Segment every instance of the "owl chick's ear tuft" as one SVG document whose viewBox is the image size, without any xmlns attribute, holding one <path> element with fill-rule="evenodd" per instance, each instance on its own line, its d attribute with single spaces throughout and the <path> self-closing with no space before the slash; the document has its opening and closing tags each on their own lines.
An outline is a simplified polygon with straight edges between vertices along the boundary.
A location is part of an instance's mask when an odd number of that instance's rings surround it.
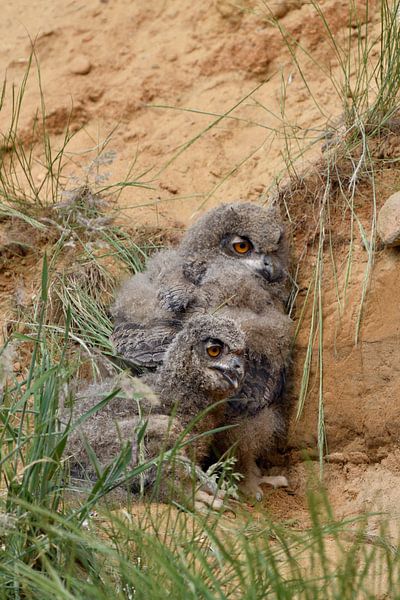
<svg viewBox="0 0 400 600">
<path fill-rule="evenodd" d="M 274 202 L 269 204 L 265 207 L 265 209 L 270 217 L 271 218 L 277 221 L 282 221 L 282 216 L 280 207 L 278 203 Z"/>
</svg>

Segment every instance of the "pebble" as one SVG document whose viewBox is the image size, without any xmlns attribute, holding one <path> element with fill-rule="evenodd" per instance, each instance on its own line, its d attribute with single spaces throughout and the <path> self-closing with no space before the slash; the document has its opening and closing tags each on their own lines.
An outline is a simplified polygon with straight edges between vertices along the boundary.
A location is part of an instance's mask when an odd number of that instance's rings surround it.
<svg viewBox="0 0 400 600">
<path fill-rule="evenodd" d="M 347 453 L 339 452 L 334 452 L 328 455 L 327 458 L 328 462 L 335 464 L 347 463 L 358 464 L 368 464 L 370 461 L 368 456 L 366 453 L 359 451 L 351 451 Z"/>
<path fill-rule="evenodd" d="M 353 451 L 348 453 L 348 461 L 354 464 L 368 464 L 370 461 L 368 456 L 366 453 L 359 451 Z"/>
<path fill-rule="evenodd" d="M 279 19 L 285 16 L 289 11 L 289 7 L 288 3 L 284 0 L 277 0 L 271 7 L 271 11 L 273 15 L 276 19 Z"/>
<path fill-rule="evenodd" d="M 70 66 L 70 70 L 73 74 L 82 75 L 86 75 L 90 72 L 92 68 L 92 64 L 90 62 L 88 58 L 83 55 L 77 55 L 72 61 Z"/>
<path fill-rule="evenodd" d="M 21 366 L 20 362 L 15 362 L 13 365 L 13 370 L 17 372 L 19 372 L 21 370 Z"/>
<path fill-rule="evenodd" d="M 400 245 L 400 192 L 396 192 L 389 197 L 379 211 L 377 222 L 377 231 L 380 238 L 385 246 L 391 247 Z"/>
<path fill-rule="evenodd" d="M 278 19 L 283 18 L 290 11 L 295 9 L 299 9 L 305 3 L 301 0 L 276 0 L 273 2 L 269 3 L 269 7 L 271 11 L 272 16 Z"/>
<path fill-rule="evenodd" d="M 331 463 L 336 463 L 334 464 L 342 463 L 346 462 L 346 458 L 344 454 L 341 452 L 336 452 L 332 453 L 327 456 L 327 460 Z"/>
<path fill-rule="evenodd" d="M 104 92 L 104 90 L 99 88 L 97 89 L 92 89 L 88 91 L 88 97 L 90 101 L 95 102 L 96 102 L 101 99 L 102 96 Z"/>
<path fill-rule="evenodd" d="M 27 65 L 29 61 L 29 59 L 25 58 L 20 58 L 16 59 L 13 59 L 8 65 L 9 69 L 10 68 L 23 65 Z"/>
</svg>

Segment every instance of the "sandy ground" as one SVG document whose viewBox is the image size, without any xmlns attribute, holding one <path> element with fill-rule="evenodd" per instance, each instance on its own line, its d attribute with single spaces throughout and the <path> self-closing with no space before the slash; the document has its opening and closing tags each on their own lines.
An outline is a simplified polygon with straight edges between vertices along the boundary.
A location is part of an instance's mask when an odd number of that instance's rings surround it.
<svg viewBox="0 0 400 600">
<path fill-rule="evenodd" d="M 342 109 L 324 70 L 339 76 L 338 62 L 328 43 L 319 19 L 309 4 L 298 0 L 277 0 L 269 5 L 273 13 L 282 16 L 279 22 L 288 32 L 288 38 L 298 42 L 297 59 L 302 65 L 309 90 L 296 70 L 280 33 L 268 20 L 270 13 L 262 2 L 234 2 L 219 0 L 189 4 L 185 0 L 138 2 L 118 0 L 103 2 L 98 0 L 62 2 L 4 2 L 0 31 L 0 71 L 10 82 L 20 83 L 31 48 L 29 39 L 35 40 L 51 133 L 61 134 L 72 111 L 70 128 L 80 130 L 69 146 L 72 162 L 70 171 L 83 178 L 83 174 L 75 165 L 81 153 L 80 165 L 87 165 L 88 155 L 82 154 L 111 135 L 108 148 L 117 153 L 111 170 L 113 182 L 125 179 L 132 163 L 131 179 L 149 183 L 153 189 L 148 191 L 137 189 L 122 194 L 121 204 L 135 209 L 127 213 L 135 218 L 159 220 L 165 225 L 188 221 L 197 210 L 225 200 L 241 198 L 255 199 L 268 189 L 285 168 L 287 150 L 282 131 L 291 131 L 293 156 L 299 151 L 295 137 L 310 139 L 319 128 L 323 133 L 327 119 L 339 117 Z M 347 35 L 348 2 L 322 2 L 333 31 L 340 37 Z M 29 131 L 38 101 L 38 88 L 34 75 L 28 85 L 21 122 Z M 1 123 L 7 122 L 7 110 L 2 110 Z M 219 115 L 228 114 L 229 118 L 217 122 Z M 136 208 L 151 203 L 151 208 Z M 321 150 L 317 144 L 314 155 Z M 312 52 L 312 60 L 305 55 Z"/>
<path fill-rule="evenodd" d="M 125 0 L 3 1 L 0 25 L 0 73 L 8 82 L 5 105 L 0 113 L 0 128 L 5 131 L 9 122 L 12 84 L 19 85 L 26 69 L 32 43 L 34 39 L 46 102 L 49 131 L 55 144 L 59 143 L 68 120 L 76 134 L 69 144 L 65 186 L 71 176 L 84 180 L 87 165 L 107 138 L 107 150 L 113 152 L 110 183 L 128 179 L 147 184 L 150 189 L 126 188 L 118 199 L 125 219 L 174 228 L 188 224 L 200 211 L 227 199 L 266 199 L 276 180 L 286 176 L 289 156 L 295 156 L 310 138 L 322 137 L 295 167 L 300 172 L 320 157 L 327 123 L 337 123 L 343 109 L 327 73 L 339 78 L 340 66 L 312 4 L 297 0 L 277 0 L 273 2 L 210 0 L 195 4 L 182 0 L 135 2 Z M 400 478 L 397 456 L 400 422 L 398 391 L 400 382 L 399 309 L 399 252 L 392 250 L 378 254 L 358 345 L 353 340 L 366 257 L 361 243 L 355 246 L 354 263 L 345 312 L 340 319 L 329 266 L 325 276 L 324 388 L 327 435 L 331 460 L 326 469 L 326 484 L 338 515 L 353 514 L 362 509 L 380 508 L 396 513 L 400 497 Z M 303 512 L 306 471 L 299 455 L 303 447 L 315 455 L 318 391 L 313 386 L 301 422 L 291 425 L 289 462 L 278 468 L 288 472 L 294 496 L 280 490 L 266 500 L 280 517 Z M 21 113 L 21 133 L 28 141 L 39 102 L 37 75 L 32 68 Z M 320 3 L 338 41 L 348 36 L 348 2 L 327 0 Z M 294 220 L 308 219 L 309 229 L 315 225 L 314 207 L 305 190 L 290 200 Z M 294 369 L 294 397 L 297 389 L 308 336 L 307 318 L 297 341 Z M 279 30 L 268 18 L 272 12 L 290 39 L 299 43 L 295 53 L 308 83 L 300 77 Z M 9 297 L 17 282 L 4 264 L 0 284 L 2 299 Z M 382 181 L 379 202 L 399 186 L 398 176 L 392 172 Z M 371 193 L 365 189 L 358 200 L 368 219 Z M 294 237 L 296 257 L 304 256 L 304 235 Z M 306 285 L 310 270 L 306 255 L 301 265 L 300 281 Z M 379 31 L 378 12 L 368 14 L 372 30 Z M 338 244 L 344 243 L 339 218 L 335 231 Z M 38 163 L 33 174 L 39 181 L 44 168 Z M 338 277 L 344 277 L 345 245 Z M 363 20 L 363 2 L 357 3 Z"/>
</svg>

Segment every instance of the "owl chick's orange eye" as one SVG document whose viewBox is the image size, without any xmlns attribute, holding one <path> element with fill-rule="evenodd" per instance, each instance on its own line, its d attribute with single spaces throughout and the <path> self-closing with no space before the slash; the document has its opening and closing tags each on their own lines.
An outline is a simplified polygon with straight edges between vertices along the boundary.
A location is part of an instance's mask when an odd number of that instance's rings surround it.
<svg viewBox="0 0 400 600">
<path fill-rule="evenodd" d="M 216 345 L 211 345 L 207 347 L 207 351 L 208 355 L 212 358 L 216 358 L 221 354 L 222 350 L 222 349 L 220 346 Z"/>
<path fill-rule="evenodd" d="M 250 242 L 247 240 L 243 240 L 236 242 L 233 243 L 233 249 L 239 254 L 245 254 L 252 250 L 252 246 Z"/>
</svg>

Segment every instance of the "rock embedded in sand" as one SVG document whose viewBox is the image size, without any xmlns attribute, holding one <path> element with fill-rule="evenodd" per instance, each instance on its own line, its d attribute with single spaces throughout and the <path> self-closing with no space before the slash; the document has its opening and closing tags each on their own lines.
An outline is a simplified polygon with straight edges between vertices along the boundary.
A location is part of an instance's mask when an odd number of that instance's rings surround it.
<svg viewBox="0 0 400 600">
<path fill-rule="evenodd" d="M 349 463 L 356 464 L 367 464 L 371 461 L 368 456 L 365 452 L 357 451 L 351 451 L 346 453 L 340 452 L 334 452 L 328 455 L 327 458 L 328 462 L 335 464 Z"/>
<path fill-rule="evenodd" d="M 283 18 L 290 10 L 301 8 L 302 4 L 303 4 L 301 0 L 277 0 L 274 2 L 269 4 L 269 8 L 271 12 L 273 17 L 277 19 Z"/>
<path fill-rule="evenodd" d="M 92 66 L 88 58 L 83 55 L 77 55 L 72 61 L 70 65 L 70 72 L 74 74 L 80 75 L 84 75 L 88 74 L 91 70 Z"/>
<path fill-rule="evenodd" d="M 367 464 L 371 461 L 370 460 L 368 456 L 365 452 L 357 451 L 353 451 L 348 453 L 348 462 L 349 462 L 353 464 Z"/>
<path fill-rule="evenodd" d="M 380 210 L 377 221 L 377 232 L 384 245 L 391 247 L 400 245 L 400 192 L 396 192 L 388 198 Z"/>
<path fill-rule="evenodd" d="M 333 452 L 327 456 L 327 460 L 331 463 L 339 464 L 347 461 L 346 456 L 341 452 Z"/>
<path fill-rule="evenodd" d="M 285 0 L 277 0 L 271 7 L 271 11 L 273 16 L 277 19 L 279 19 L 285 16 L 289 11 L 290 7 L 289 8 L 289 3 Z"/>
</svg>

